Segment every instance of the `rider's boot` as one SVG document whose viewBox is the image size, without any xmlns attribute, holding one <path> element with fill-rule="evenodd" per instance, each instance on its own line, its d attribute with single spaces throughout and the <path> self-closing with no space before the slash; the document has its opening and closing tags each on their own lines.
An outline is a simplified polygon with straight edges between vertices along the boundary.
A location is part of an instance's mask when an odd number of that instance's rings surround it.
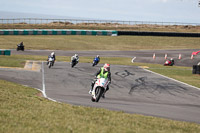
<svg viewBox="0 0 200 133">
<path fill-rule="evenodd" d="M 102 98 L 105 98 L 105 93 L 109 90 L 109 86 L 108 85 L 105 91 L 102 95 Z"/>
<path fill-rule="evenodd" d="M 102 98 L 105 98 L 105 91 L 102 95 Z"/>
<path fill-rule="evenodd" d="M 102 98 L 105 98 L 105 94 L 107 91 L 106 89 L 105 91 L 102 95 Z"/>
<path fill-rule="evenodd" d="M 93 89 L 94 85 L 94 82 L 91 83 L 91 88 L 89 92 L 89 94 L 92 94 Z"/>
</svg>

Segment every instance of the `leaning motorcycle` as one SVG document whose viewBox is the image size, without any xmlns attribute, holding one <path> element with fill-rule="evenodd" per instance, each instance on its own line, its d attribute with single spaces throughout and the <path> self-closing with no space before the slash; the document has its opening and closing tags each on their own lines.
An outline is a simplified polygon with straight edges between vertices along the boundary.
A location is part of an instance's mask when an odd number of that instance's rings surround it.
<svg viewBox="0 0 200 133">
<path fill-rule="evenodd" d="M 75 59 L 73 59 L 71 63 L 71 67 L 73 68 L 77 63 L 78 65 L 78 61 Z"/>
<path fill-rule="evenodd" d="M 173 66 L 174 64 L 172 61 L 168 60 L 166 60 L 164 64 L 164 66 Z"/>
<path fill-rule="evenodd" d="M 53 65 L 54 60 L 51 56 L 48 60 L 48 63 L 47 64 L 50 69 Z"/>
<path fill-rule="evenodd" d="M 24 51 L 24 45 L 20 45 L 18 44 L 16 49 L 17 51 L 21 50 Z"/>
<path fill-rule="evenodd" d="M 100 79 L 96 79 L 98 80 L 96 81 L 92 91 L 92 92 L 91 96 L 92 94 L 91 101 L 94 102 L 98 102 L 102 96 L 106 91 L 106 89 L 109 83 L 108 79 L 102 78 L 98 78 Z"/>
<path fill-rule="evenodd" d="M 94 58 L 92 65 L 93 66 L 97 65 L 99 61 L 99 59 L 98 58 Z"/>
</svg>

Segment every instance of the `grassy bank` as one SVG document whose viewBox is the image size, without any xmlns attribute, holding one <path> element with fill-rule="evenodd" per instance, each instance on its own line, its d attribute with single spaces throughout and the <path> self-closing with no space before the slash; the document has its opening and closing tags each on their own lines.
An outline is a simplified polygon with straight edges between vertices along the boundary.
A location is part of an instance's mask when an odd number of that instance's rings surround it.
<svg viewBox="0 0 200 133">
<path fill-rule="evenodd" d="M 200 38 L 180 37 L 163 37 L 141 36 L 119 36 L 115 37 L 107 36 L 78 36 L 80 35 L 74 36 L 65 36 L 57 35 L 59 36 L 47 35 L 42 35 L 34 36 L 36 35 L 22 36 L 13 36 L 10 35 L 6 36 L 1 36 L 0 39 L 0 49 L 15 49 L 17 44 L 23 41 L 25 46 L 25 49 L 31 49 L 64 50 L 135 50 L 156 49 L 200 49 L 200 44 L 199 46 Z"/>
<path fill-rule="evenodd" d="M 38 91 L 34 89 L 5 81 L 0 80 L 0 102 L 1 100 L 0 109 L 0 132 L 18 133 L 45 132 L 80 132 L 84 133 L 101 132 L 118 133 L 126 132 L 153 133 L 158 132 L 167 133 L 171 132 L 176 133 L 196 133 L 200 132 L 200 126 L 199 124 L 184 122 L 175 121 L 159 118 L 154 117 L 123 113 L 124 112 L 109 111 L 105 109 L 76 106 L 66 104 L 58 103 L 53 102 L 38 96 Z"/>
</svg>

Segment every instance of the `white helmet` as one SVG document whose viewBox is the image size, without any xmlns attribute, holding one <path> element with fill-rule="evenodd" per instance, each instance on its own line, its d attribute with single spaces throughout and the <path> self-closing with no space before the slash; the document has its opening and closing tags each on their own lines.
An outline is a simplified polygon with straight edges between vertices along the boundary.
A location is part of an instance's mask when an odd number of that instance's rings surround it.
<svg viewBox="0 0 200 133">
<path fill-rule="evenodd" d="M 75 54 L 75 57 L 79 56 L 77 55 L 79 54 Z"/>
<path fill-rule="evenodd" d="M 55 54 L 53 51 L 51 54 L 52 58 Z"/>
<path fill-rule="evenodd" d="M 99 55 L 96 56 L 99 57 Z"/>
</svg>

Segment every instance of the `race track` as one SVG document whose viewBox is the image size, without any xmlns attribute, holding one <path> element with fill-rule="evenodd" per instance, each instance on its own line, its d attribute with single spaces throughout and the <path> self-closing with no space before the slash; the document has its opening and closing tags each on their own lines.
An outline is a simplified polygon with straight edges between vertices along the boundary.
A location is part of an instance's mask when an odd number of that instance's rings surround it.
<svg viewBox="0 0 200 133">
<path fill-rule="evenodd" d="M 56 62 L 54 67 L 50 69 L 45 65 L 40 69 L 44 69 L 44 86 L 42 80 L 42 74 L 41 70 L 37 71 L 20 70 L 16 69 L 0 68 L 0 79 L 3 79 L 43 90 L 45 85 L 46 96 L 57 101 L 62 102 L 68 103 L 76 105 L 81 105 L 93 107 L 99 107 L 108 109 L 112 110 L 123 111 L 129 113 L 134 113 L 153 116 L 161 117 L 176 120 L 193 122 L 200 123 L 200 91 L 198 88 L 194 88 L 175 81 L 150 72 L 142 68 L 135 66 L 111 65 L 112 81 L 110 86 L 110 90 L 106 94 L 106 99 L 100 99 L 99 103 L 95 103 L 91 102 L 91 98 L 88 92 L 90 88 L 91 82 L 94 77 L 94 73 L 104 64 L 99 64 L 98 66 L 92 67 L 90 63 L 79 63 L 75 68 L 71 68 L 69 62 Z"/>
<path fill-rule="evenodd" d="M 131 62 L 131 58 L 136 57 L 135 62 L 148 63 L 164 64 L 165 60 L 165 54 L 167 54 L 167 57 L 168 59 L 173 58 L 175 61 L 175 65 L 180 66 L 186 66 L 191 67 L 199 62 L 200 62 L 200 55 L 198 55 L 193 59 L 191 61 L 191 56 L 192 52 L 197 51 L 199 51 L 199 49 L 184 49 L 180 50 L 147 50 L 127 51 L 70 51 L 54 50 L 56 56 L 70 56 L 70 57 L 76 53 L 81 57 L 82 56 L 93 57 L 97 55 L 100 55 L 100 57 L 129 57 Z M 13 50 L 11 51 L 12 55 L 40 55 L 47 56 L 53 51 L 51 50 L 31 50 L 19 51 Z M 152 59 L 154 52 L 156 56 L 156 59 Z M 180 53 L 181 55 L 181 60 L 178 59 L 179 55 Z"/>
</svg>

